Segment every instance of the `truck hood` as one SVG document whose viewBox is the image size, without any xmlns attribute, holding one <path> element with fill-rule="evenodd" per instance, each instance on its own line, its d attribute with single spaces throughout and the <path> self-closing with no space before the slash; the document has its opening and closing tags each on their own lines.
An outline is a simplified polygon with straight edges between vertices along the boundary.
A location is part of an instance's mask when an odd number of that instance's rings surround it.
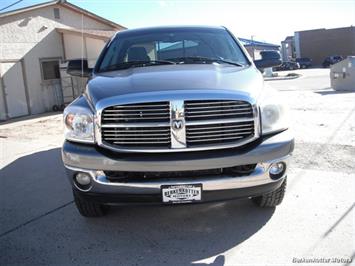
<svg viewBox="0 0 355 266">
<path fill-rule="evenodd" d="M 94 76 L 88 83 L 86 94 L 89 99 L 94 106 L 101 105 L 106 105 L 109 103 L 117 104 L 120 102 L 132 102 L 149 101 L 152 99 L 158 100 L 157 97 L 162 99 L 169 100 L 169 98 L 198 98 L 205 99 L 207 94 L 212 94 L 213 98 L 220 96 L 223 98 L 247 98 L 256 99 L 260 93 L 263 86 L 263 79 L 261 74 L 254 66 L 246 67 L 237 67 L 228 65 L 210 64 L 185 64 L 183 65 L 168 65 L 132 68 L 124 70 L 108 72 Z"/>
</svg>

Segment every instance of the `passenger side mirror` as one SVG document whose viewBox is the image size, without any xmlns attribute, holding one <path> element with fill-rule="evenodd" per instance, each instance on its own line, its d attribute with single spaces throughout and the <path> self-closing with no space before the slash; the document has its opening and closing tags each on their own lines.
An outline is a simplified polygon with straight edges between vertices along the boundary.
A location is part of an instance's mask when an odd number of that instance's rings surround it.
<svg viewBox="0 0 355 266">
<path fill-rule="evenodd" d="M 263 59 L 255 60 L 254 61 L 255 66 L 259 69 L 262 69 L 271 67 L 278 66 L 282 63 L 281 58 L 279 52 L 275 51 L 261 51 L 260 54 L 262 58 Z"/>
<path fill-rule="evenodd" d="M 73 76 L 86 77 L 90 77 L 90 76 L 92 72 L 92 68 L 89 68 L 88 65 L 88 61 L 85 59 L 73 59 L 68 62 L 67 71 L 68 74 Z"/>
</svg>

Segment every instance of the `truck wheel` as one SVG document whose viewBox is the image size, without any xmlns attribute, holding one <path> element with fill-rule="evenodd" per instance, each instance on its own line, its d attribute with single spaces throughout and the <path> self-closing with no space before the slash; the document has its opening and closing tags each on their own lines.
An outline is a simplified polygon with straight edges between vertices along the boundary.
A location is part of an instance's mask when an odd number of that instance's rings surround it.
<svg viewBox="0 0 355 266">
<path fill-rule="evenodd" d="M 286 189 L 287 179 L 285 178 L 281 186 L 277 189 L 276 190 L 264 195 L 257 197 L 252 198 L 252 200 L 257 206 L 262 207 L 274 207 L 280 204 L 283 200 L 285 193 Z"/>
<path fill-rule="evenodd" d="M 74 201 L 76 205 L 77 208 L 82 216 L 87 217 L 99 217 L 103 216 L 107 213 L 108 209 L 108 206 L 87 200 L 81 197 L 74 192 L 73 193 L 74 197 Z"/>
</svg>

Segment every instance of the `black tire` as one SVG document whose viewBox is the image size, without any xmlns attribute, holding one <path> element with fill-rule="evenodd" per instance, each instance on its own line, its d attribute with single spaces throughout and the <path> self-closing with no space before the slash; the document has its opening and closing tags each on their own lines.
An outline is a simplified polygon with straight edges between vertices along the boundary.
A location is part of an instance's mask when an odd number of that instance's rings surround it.
<svg viewBox="0 0 355 266">
<path fill-rule="evenodd" d="M 100 217 L 104 216 L 107 212 L 108 210 L 108 206 L 91 201 L 88 200 L 81 197 L 74 191 L 73 192 L 75 205 L 82 216 L 87 217 Z"/>
<path fill-rule="evenodd" d="M 252 198 L 252 200 L 257 206 L 265 208 L 266 207 L 275 207 L 280 204 L 283 200 L 285 194 L 287 181 L 287 180 L 286 176 L 282 184 L 279 188 L 274 191 L 264 195 L 257 197 Z"/>
</svg>

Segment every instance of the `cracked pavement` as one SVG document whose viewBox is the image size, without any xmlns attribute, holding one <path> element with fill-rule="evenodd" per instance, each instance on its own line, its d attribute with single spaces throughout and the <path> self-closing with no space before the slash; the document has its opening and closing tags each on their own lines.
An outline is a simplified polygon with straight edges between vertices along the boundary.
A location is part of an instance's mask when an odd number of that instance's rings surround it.
<svg viewBox="0 0 355 266">
<path fill-rule="evenodd" d="M 275 209 L 258 209 L 248 199 L 197 205 L 165 206 L 123 206 L 112 209 L 108 216 L 97 219 L 89 219 L 81 217 L 73 204 L 71 191 L 60 156 L 60 146 L 62 142 L 62 118 L 59 114 L 33 119 L 29 119 L 0 125 L 0 265 L 215 265 L 292 265 L 293 259 L 337 258 L 346 260 L 336 265 L 347 265 L 347 260 L 354 257 L 354 244 L 355 136 L 355 92 L 336 92 L 329 88 L 329 69 L 297 70 L 302 76 L 296 79 L 288 80 L 266 81 L 269 85 L 277 88 L 290 107 L 291 123 L 296 139 L 296 145 L 289 176 L 287 192 L 283 203 Z"/>
</svg>

